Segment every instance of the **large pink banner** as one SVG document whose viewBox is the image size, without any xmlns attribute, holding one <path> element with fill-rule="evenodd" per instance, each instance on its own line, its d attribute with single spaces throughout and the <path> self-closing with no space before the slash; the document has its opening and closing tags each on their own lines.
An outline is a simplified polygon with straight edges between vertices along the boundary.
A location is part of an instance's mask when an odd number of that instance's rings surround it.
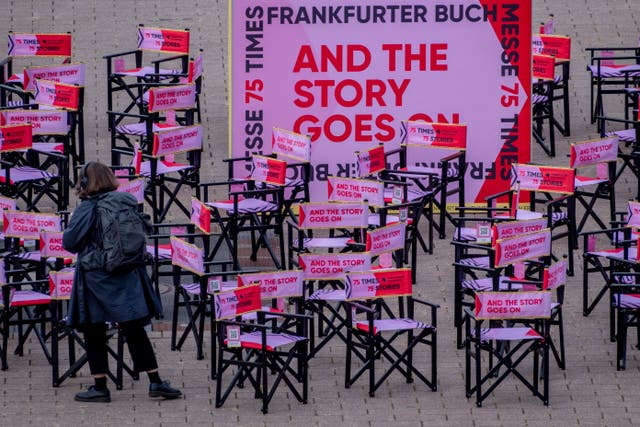
<svg viewBox="0 0 640 427">
<path fill-rule="evenodd" d="M 384 0 L 380 2 L 325 0 L 237 0 L 229 2 L 232 88 L 231 93 L 230 150 L 233 157 L 245 156 L 255 152 L 271 153 L 271 131 L 274 126 L 311 136 L 313 175 L 311 194 L 314 201 L 327 199 L 327 176 L 354 177 L 357 172 L 354 152 L 364 152 L 380 143 L 394 147 L 406 137 L 405 121 L 417 121 L 466 124 L 468 143 L 466 185 L 467 202 L 482 202 L 486 196 L 508 188 L 511 163 L 527 163 L 530 158 L 531 12 L 531 0 L 512 2 L 501 0 L 462 0 L 454 2 L 421 2 L 414 0 Z M 411 158 L 411 164 L 430 166 L 438 159 L 429 158 L 425 149 L 424 158 Z"/>
</svg>

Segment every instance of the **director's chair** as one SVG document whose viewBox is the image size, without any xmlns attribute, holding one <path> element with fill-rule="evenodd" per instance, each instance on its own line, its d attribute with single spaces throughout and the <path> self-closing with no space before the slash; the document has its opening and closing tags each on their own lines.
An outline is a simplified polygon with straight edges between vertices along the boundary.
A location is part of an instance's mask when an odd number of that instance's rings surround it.
<svg viewBox="0 0 640 427">
<path fill-rule="evenodd" d="M 476 405 L 481 408 L 483 402 L 499 384 L 512 374 L 536 397 L 542 400 L 546 407 L 549 402 L 549 316 L 551 304 L 551 293 L 546 291 L 533 292 L 478 292 L 474 311 L 467 310 L 465 326 L 466 335 L 465 344 L 465 391 L 468 398 L 475 395 Z M 526 375 L 518 370 L 529 355 L 533 355 L 532 374 L 531 379 L 527 379 Z M 524 320 L 531 322 L 529 326 L 511 326 L 510 322 Z M 539 384 L 540 357 L 542 361 L 542 391 Z M 483 363 L 489 362 L 488 368 L 483 368 Z"/>
<path fill-rule="evenodd" d="M 252 386 L 255 398 L 260 399 L 262 412 L 267 413 L 269 404 L 281 383 L 286 384 L 288 389 L 301 403 L 306 404 L 308 400 L 308 368 L 309 316 L 291 313 L 265 312 L 261 310 L 262 302 L 260 285 L 254 284 L 213 294 L 218 346 L 216 389 L 216 407 L 222 406 L 236 386 L 241 387 L 248 382 Z M 223 383 L 229 371 L 235 367 L 235 372 L 223 391 Z M 287 326 L 284 330 L 274 325 L 273 318 L 279 318 Z M 245 321 L 241 318 L 255 312 L 255 320 L 250 322 Z M 275 376 L 270 385 L 269 381 L 270 374 Z"/>
<path fill-rule="evenodd" d="M 412 282 L 410 269 L 390 269 L 346 274 L 347 323 L 347 352 L 345 374 L 345 387 L 350 388 L 358 378 L 368 372 L 369 381 L 368 392 L 370 397 L 374 397 L 376 391 L 395 370 L 404 375 L 406 383 L 412 383 L 414 375 L 422 381 L 433 391 L 437 391 L 437 311 L 438 305 L 416 298 L 412 294 Z M 425 375 L 414 364 L 414 352 L 420 344 L 427 346 L 430 352 L 428 362 L 430 374 Z M 352 374 L 352 357 L 355 348 L 365 355 L 362 366 Z M 415 320 L 415 309 L 419 306 L 424 306 L 430 313 L 430 323 Z M 376 360 L 384 358 L 392 364 L 376 381 Z M 366 320 L 358 320 L 358 313 L 366 313 Z M 398 297 L 398 306 L 389 303 L 394 297 Z M 405 344 L 401 343 L 406 338 Z"/>
</svg>

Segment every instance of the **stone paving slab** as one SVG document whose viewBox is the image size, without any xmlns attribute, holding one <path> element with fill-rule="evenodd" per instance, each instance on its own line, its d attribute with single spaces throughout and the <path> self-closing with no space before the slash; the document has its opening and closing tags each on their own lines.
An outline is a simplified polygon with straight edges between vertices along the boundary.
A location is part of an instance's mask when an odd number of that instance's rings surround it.
<svg viewBox="0 0 640 427">
<path fill-rule="evenodd" d="M 608 340 L 608 311 L 602 303 L 588 319 L 581 316 L 581 257 L 576 254 L 577 270 L 568 287 L 565 309 L 568 367 L 562 372 L 552 364 L 550 375 L 551 401 L 546 408 L 517 382 L 507 381 L 479 408 L 464 396 L 464 351 L 456 350 L 452 324 L 452 248 L 447 240 L 436 241 L 436 255 L 420 255 L 417 290 L 421 296 L 442 305 L 439 314 L 439 369 L 438 392 L 432 392 L 420 383 L 406 384 L 394 374 L 373 398 L 369 398 L 363 383 L 358 383 L 348 390 L 343 387 L 344 347 L 335 341 L 310 363 L 310 403 L 301 406 L 283 388 L 270 407 L 270 414 L 262 415 L 249 390 L 234 392 L 222 409 L 214 406 L 214 384 L 209 378 L 210 367 L 209 354 L 198 362 L 190 339 L 182 352 L 170 352 L 170 332 L 166 330 L 150 332 L 159 359 L 162 375 L 184 391 L 186 398 L 175 401 L 151 401 L 147 396 L 147 379 L 135 382 L 126 377 L 123 391 L 112 388 L 112 404 L 74 403 L 73 395 L 93 382 L 86 368 L 58 388 L 50 387 L 50 368 L 36 342 L 29 342 L 24 358 L 9 354 L 10 370 L 0 373 L 0 425 L 48 425 L 59 426 L 102 425 L 175 426 L 179 425 L 254 426 L 298 425 L 315 426 L 356 425 L 384 426 L 449 425 L 472 426 L 614 426 L 635 425 L 640 411 L 640 361 L 638 350 L 630 346 L 626 372 L 615 371 L 615 345 Z M 0 32 L 73 31 L 75 60 L 87 63 L 86 123 L 87 155 L 89 160 L 108 159 L 108 135 L 106 127 L 106 99 L 105 64 L 102 55 L 135 48 L 137 24 L 191 29 L 192 46 L 205 49 L 205 82 L 202 103 L 206 140 L 203 180 L 222 177 L 226 170 L 219 161 L 227 154 L 227 1 L 143 0 L 128 1 L 106 0 L 4 0 L 4 13 L 0 15 Z M 555 13 L 556 32 L 572 36 L 571 109 L 572 137 L 558 139 L 558 157 L 549 160 L 534 146 L 534 159 L 544 163 L 566 166 L 569 143 L 598 136 L 589 119 L 589 80 L 585 69 L 587 62 L 586 47 L 636 45 L 640 16 L 636 0 L 579 1 L 575 0 L 534 1 L 534 23 L 544 20 L 549 13 Z M 619 208 L 635 189 L 636 179 L 628 173 L 618 182 Z M 416 365 L 426 367 L 426 360 L 416 354 Z M 606 108 L 617 108 L 615 99 Z M 165 306 L 171 302 L 167 292 Z"/>
</svg>

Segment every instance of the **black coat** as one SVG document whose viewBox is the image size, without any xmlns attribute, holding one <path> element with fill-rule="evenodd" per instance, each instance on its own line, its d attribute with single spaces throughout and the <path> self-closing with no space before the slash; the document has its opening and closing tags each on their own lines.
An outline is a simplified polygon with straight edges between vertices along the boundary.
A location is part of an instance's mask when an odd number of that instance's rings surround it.
<svg viewBox="0 0 640 427">
<path fill-rule="evenodd" d="M 81 258 L 95 248 L 96 234 L 95 225 L 95 209 L 96 201 L 103 197 L 117 197 L 114 192 L 108 192 L 83 200 L 73 213 L 68 226 L 64 231 L 63 245 L 66 250 L 78 254 L 78 261 L 74 281 L 67 323 L 74 327 L 80 327 L 85 324 L 108 322 L 123 322 L 142 319 L 148 319 L 157 314 L 161 313 L 161 304 L 154 291 L 146 269 L 142 267 L 128 273 L 120 274 L 110 273 L 104 270 L 91 270 L 85 271 L 79 266 Z"/>
</svg>

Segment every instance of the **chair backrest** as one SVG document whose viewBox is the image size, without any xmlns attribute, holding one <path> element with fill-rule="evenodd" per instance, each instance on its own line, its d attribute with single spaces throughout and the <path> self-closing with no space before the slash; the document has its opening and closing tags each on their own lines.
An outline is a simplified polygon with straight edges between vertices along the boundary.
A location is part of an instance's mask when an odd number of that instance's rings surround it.
<svg viewBox="0 0 640 427">
<path fill-rule="evenodd" d="M 373 256 L 405 249 L 406 241 L 406 231 L 407 225 L 405 221 L 399 221 L 367 232 L 366 243 L 366 250 Z"/>
<path fill-rule="evenodd" d="M 39 240 L 42 232 L 58 232 L 62 231 L 61 224 L 61 218 L 56 214 L 39 213 L 22 211 L 13 211 L 5 210 L 3 213 L 3 228 L 5 237 Z"/>
<path fill-rule="evenodd" d="M 573 194 L 575 189 L 575 170 L 571 168 L 525 164 L 513 164 L 511 170 L 511 189 L 515 190 L 537 192 L 535 191 L 566 194 Z"/>
<path fill-rule="evenodd" d="M 539 54 L 532 56 L 532 60 L 533 66 L 532 71 L 532 75 L 534 83 L 539 82 L 544 82 L 553 81 L 555 77 L 555 57 L 550 55 L 545 55 Z"/>
<path fill-rule="evenodd" d="M 190 32 L 188 29 L 182 30 L 148 27 L 139 24 L 138 31 L 138 43 L 137 47 L 139 50 L 170 54 L 179 54 L 188 55 L 190 42 Z"/>
<path fill-rule="evenodd" d="M 86 68 L 84 63 L 72 63 L 67 64 L 40 66 L 26 67 L 23 72 L 23 84 L 24 90 L 32 92 L 36 90 L 36 80 L 45 80 L 72 85 L 84 86 L 85 82 Z"/>
<path fill-rule="evenodd" d="M 385 200 L 384 193 L 385 187 L 383 182 L 369 179 L 346 178 L 329 176 L 327 181 L 328 187 L 328 202 L 356 203 L 367 202 L 370 206 L 377 207 L 385 206 Z"/>
<path fill-rule="evenodd" d="M 75 274 L 75 268 L 66 268 L 59 271 L 49 271 L 49 294 L 52 299 L 59 300 L 69 300 L 71 297 L 72 288 Z"/>
<path fill-rule="evenodd" d="M 541 231 L 547 227 L 548 223 L 547 219 L 543 217 L 530 220 L 504 221 L 494 223 L 492 227 L 492 234 L 491 236 L 492 246 L 495 246 L 495 244 L 498 240 L 502 240 L 535 232 Z"/>
<path fill-rule="evenodd" d="M 356 157 L 357 175 L 358 177 L 362 178 L 376 174 L 385 170 L 386 166 L 385 152 L 384 145 L 380 145 L 365 151 L 359 151 L 355 153 Z"/>
<path fill-rule="evenodd" d="M 308 162 L 311 160 L 312 146 L 310 136 L 297 133 L 274 127 L 272 131 L 272 154 L 285 157 L 299 161 Z"/>
<path fill-rule="evenodd" d="M 422 147 L 445 148 L 460 150 L 465 150 L 467 146 L 467 126 L 463 124 L 436 123 L 412 121 L 408 121 L 404 123 L 406 131 L 405 143 Z"/>
<path fill-rule="evenodd" d="M 554 56 L 558 60 L 563 60 L 567 61 L 571 59 L 571 38 L 567 36 L 547 34 L 534 34 L 532 37 L 532 48 L 533 54 L 538 54 Z"/>
<path fill-rule="evenodd" d="M 341 228 L 356 229 L 364 229 L 368 227 L 369 208 L 367 203 L 341 203 L 319 202 L 311 203 L 299 203 L 298 227 L 301 229 L 337 229 Z"/>
<path fill-rule="evenodd" d="M 215 293 L 213 299 L 215 316 L 216 320 L 222 320 L 232 318 L 259 311 L 262 307 L 262 298 L 260 285 L 254 284 Z"/>
<path fill-rule="evenodd" d="M 544 270 L 543 277 L 543 284 L 542 289 L 551 291 L 559 288 L 565 285 L 567 281 L 567 261 L 560 261 L 553 264 Z"/>
<path fill-rule="evenodd" d="M 253 155 L 251 160 L 252 164 L 251 173 L 249 178 L 254 181 L 277 186 L 282 186 L 285 184 L 287 168 L 287 163 L 286 161 L 259 155 Z"/>
<path fill-rule="evenodd" d="M 13 57 L 37 57 L 35 56 L 71 58 L 72 53 L 72 38 L 71 33 L 18 33 L 8 32 L 8 56 Z"/>
<path fill-rule="evenodd" d="M 347 300 L 366 300 L 391 297 L 412 296 L 412 280 L 411 269 L 407 268 L 401 268 L 399 269 L 385 269 L 370 271 L 353 272 L 353 271 L 346 273 L 345 291 Z"/>
<path fill-rule="evenodd" d="M 238 275 L 238 286 L 242 287 L 254 284 L 259 284 L 261 291 L 261 295 L 263 299 L 270 299 L 294 297 L 301 297 L 304 293 L 303 271 L 299 270 L 281 271 L 264 272 Z"/>
<path fill-rule="evenodd" d="M 531 292 L 479 292 L 475 293 L 475 317 L 480 320 L 526 319 L 546 319 L 550 317 L 550 310 L 552 298 L 552 293 L 548 291 L 535 291 Z"/>
<path fill-rule="evenodd" d="M 33 143 L 32 132 L 32 125 L 27 123 L 28 124 L 18 124 L 14 125 L 0 126 L 0 153 L 3 153 L 15 151 L 23 151 L 31 148 Z"/>
<path fill-rule="evenodd" d="M 307 254 L 299 255 L 299 264 L 303 271 L 303 276 L 305 280 L 344 280 L 344 277 L 347 272 L 362 271 L 367 271 L 371 269 L 371 254 L 368 252 L 356 252 L 352 253 Z"/>
<path fill-rule="evenodd" d="M 203 249 L 180 238 L 173 236 L 170 239 L 172 253 L 171 260 L 172 265 L 176 266 L 200 276 L 205 275 L 204 260 L 205 254 Z"/>
<path fill-rule="evenodd" d="M 33 136 L 42 135 L 67 135 L 70 130 L 68 123 L 68 112 L 65 110 L 35 110 L 12 109 L 0 111 L 0 125 L 3 126 L 31 123 Z"/>
<path fill-rule="evenodd" d="M 619 141 L 617 137 L 610 137 L 599 139 L 581 142 L 571 144 L 570 155 L 570 167 L 575 168 L 599 165 L 617 161 L 618 155 L 618 149 Z M 607 169 L 606 178 L 609 178 L 609 173 Z"/>
<path fill-rule="evenodd" d="M 35 88 L 34 101 L 41 105 L 59 108 L 64 108 L 74 112 L 82 109 L 83 87 L 76 85 L 68 84 L 47 80 L 35 80 Z"/>
<path fill-rule="evenodd" d="M 519 262 L 551 256 L 551 233 L 550 229 L 545 229 L 540 231 L 501 240 L 497 240 L 495 246 L 495 252 L 494 267 L 504 267 Z"/>
<path fill-rule="evenodd" d="M 149 91 L 148 112 L 153 113 L 164 111 L 187 109 L 196 109 L 196 87 L 194 83 L 189 83 L 182 85 L 173 85 L 152 87 Z"/>
<path fill-rule="evenodd" d="M 76 259 L 77 255 L 65 250 L 62 243 L 63 239 L 63 231 L 40 231 L 40 254 L 43 259 L 50 258 L 63 258 Z"/>
<path fill-rule="evenodd" d="M 627 226 L 638 228 L 640 228 L 640 202 L 629 200 L 627 206 Z"/>
</svg>

